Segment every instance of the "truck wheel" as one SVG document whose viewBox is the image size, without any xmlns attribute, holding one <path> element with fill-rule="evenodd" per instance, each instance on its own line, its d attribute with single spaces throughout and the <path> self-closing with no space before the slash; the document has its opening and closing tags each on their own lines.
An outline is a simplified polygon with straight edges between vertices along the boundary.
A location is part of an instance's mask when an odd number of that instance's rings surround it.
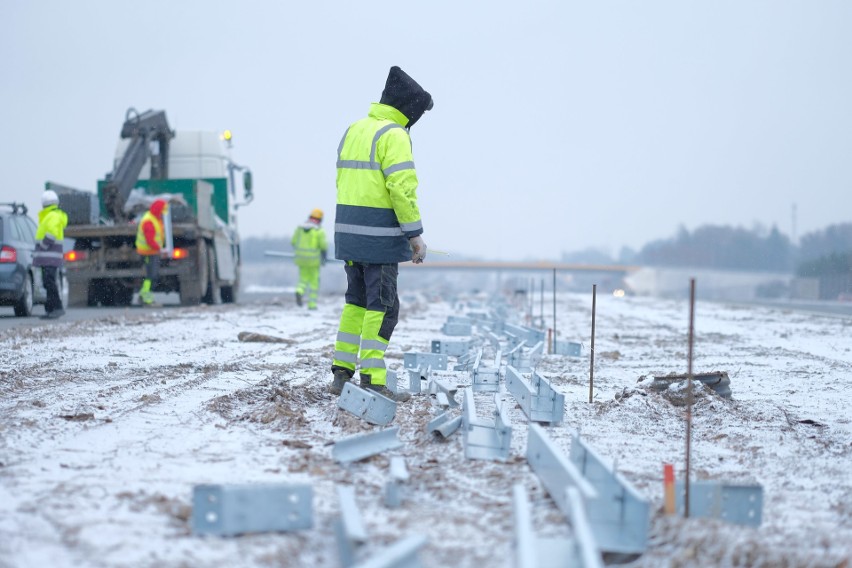
<svg viewBox="0 0 852 568">
<path fill-rule="evenodd" d="M 215 249 L 212 247 L 207 247 L 207 264 L 208 282 L 207 289 L 202 299 L 203 302 L 209 305 L 214 305 L 220 303 L 221 293 L 217 278 Z"/>
<path fill-rule="evenodd" d="M 92 306 L 96 305 L 96 300 L 91 292 L 91 284 L 89 280 L 75 281 L 68 280 L 68 294 L 67 305 L 70 307 L 79 307 Z"/>
<path fill-rule="evenodd" d="M 180 304 L 186 306 L 192 306 L 200 304 L 204 295 L 206 294 L 208 286 L 208 274 L 209 270 L 207 260 L 208 259 L 206 242 L 202 239 L 198 241 L 196 250 L 195 268 L 194 272 L 186 275 L 179 278 L 179 288 Z"/>
<path fill-rule="evenodd" d="M 130 306 L 132 302 L 134 292 L 134 288 L 130 288 L 123 284 L 116 284 L 114 292 L 115 300 L 115 304 L 121 306 Z"/>
<path fill-rule="evenodd" d="M 239 280 L 236 280 L 233 285 L 229 286 L 221 286 L 221 297 L 223 303 L 235 303 L 237 298 L 237 294 L 239 285 Z"/>
<path fill-rule="evenodd" d="M 28 317 L 32 315 L 33 305 L 33 278 L 31 274 L 27 273 L 24 282 L 23 290 L 20 298 L 14 305 L 14 310 L 15 316 L 22 317 Z"/>
</svg>

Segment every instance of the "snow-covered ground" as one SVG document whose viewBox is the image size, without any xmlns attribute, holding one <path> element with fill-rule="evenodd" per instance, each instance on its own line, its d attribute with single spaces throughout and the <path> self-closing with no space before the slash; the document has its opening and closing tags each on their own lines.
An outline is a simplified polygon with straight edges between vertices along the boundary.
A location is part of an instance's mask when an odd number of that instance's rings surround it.
<svg viewBox="0 0 852 568">
<path fill-rule="evenodd" d="M 401 448 L 345 467 L 332 460 L 332 444 L 343 437 L 380 430 L 341 410 L 326 391 L 341 298 L 326 295 L 315 313 L 297 309 L 288 296 L 271 304 L 129 311 L 128 317 L 75 323 L 65 322 L 1 333 L 0 347 L 0 566 L 339 566 L 332 526 L 339 513 L 336 484 L 352 484 L 371 539 L 360 551 L 361 559 L 410 534 L 429 539 L 419 555 L 424 566 L 513 566 L 512 485 L 522 482 L 530 499 L 535 531 L 541 535 L 568 535 L 568 525 L 526 462 L 527 421 L 519 406 L 509 403 L 514 431 L 511 456 L 506 463 L 465 459 L 460 432 L 443 441 L 426 432 L 435 400 L 423 394 L 400 406 L 393 423 L 400 427 Z M 651 501 L 648 551 L 627 566 L 848 566 L 852 559 L 852 319 L 698 302 L 696 311 L 695 372 L 728 371 L 734 398 L 705 394 L 695 401 L 691 456 L 694 479 L 761 483 L 764 490 L 763 524 L 758 528 L 729 525 L 715 520 L 663 516 L 662 465 L 669 461 L 681 477 L 684 469 L 684 408 L 647 389 L 647 376 L 687 372 L 688 303 L 678 300 L 598 297 L 594 403 L 588 404 L 590 295 L 564 294 L 558 300 L 560 338 L 585 343 L 583 358 L 546 355 L 537 369 L 566 395 L 565 423 L 545 428 L 552 440 L 566 451 L 575 430 Z M 193 536 L 189 520 L 194 485 L 245 483 L 309 483 L 313 488 L 314 528 L 293 533 L 217 538 Z M 405 295 L 400 322 L 388 352 L 389 366 L 401 371 L 403 353 L 429 351 L 447 317 L 480 310 L 495 298 L 458 296 L 450 300 L 420 293 Z M 406 502 L 398 509 L 385 508 L 382 497 L 390 455 L 403 455 L 411 475 Z M 246 330 L 290 340 L 284 343 L 240 342 L 237 335 Z M 461 385 L 471 382 L 466 371 L 436 373 Z M 484 409 L 491 395 L 475 394 Z"/>
</svg>

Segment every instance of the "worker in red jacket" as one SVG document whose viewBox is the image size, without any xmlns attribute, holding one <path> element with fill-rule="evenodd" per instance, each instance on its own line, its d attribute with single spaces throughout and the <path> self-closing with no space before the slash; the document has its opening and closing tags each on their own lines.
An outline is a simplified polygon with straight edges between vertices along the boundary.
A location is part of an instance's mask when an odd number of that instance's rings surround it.
<svg viewBox="0 0 852 568">
<path fill-rule="evenodd" d="M 165 245 L 165 232 L 163 216 L 168 210 L 168 203 L 162 199 L 157 199 L 152 204 L 139 223 L 137 231 L 136 244 L 137 253 L 142 256 L 145 269 L 145 276 L 139 294 L 140 302 L 144 305 L 150 306 L 154 304 L 154 299 L 151 289 L 157 282 L 159 271 L 160 256 Z"/>
</svg>

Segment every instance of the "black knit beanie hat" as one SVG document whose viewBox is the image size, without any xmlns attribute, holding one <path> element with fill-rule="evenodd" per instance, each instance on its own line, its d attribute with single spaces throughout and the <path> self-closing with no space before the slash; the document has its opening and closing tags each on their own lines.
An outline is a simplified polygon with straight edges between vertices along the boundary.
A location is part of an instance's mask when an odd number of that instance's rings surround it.
<svg viewBox="0 0 852 568">
<path fill-rule="evenodd" d="M 426 91 L 397 65 L 390 68 L 385 87 L 382 93 L 380 102 L 393 107 L 400 111 L 409 121 L 405 127 L 409 128 L 420 119 L 424 112 L 433 108 L 433 101 L 431 95 Z"/>
</svg>

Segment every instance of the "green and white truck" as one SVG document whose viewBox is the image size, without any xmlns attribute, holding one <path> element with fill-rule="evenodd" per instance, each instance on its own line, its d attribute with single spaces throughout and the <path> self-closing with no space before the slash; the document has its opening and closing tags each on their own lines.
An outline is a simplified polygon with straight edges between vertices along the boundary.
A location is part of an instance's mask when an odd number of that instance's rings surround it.
<svg viewBox="0 0 852 568">
<path fill-rule="evenodd" d="M 251 170 L 233 162 L 229 156 L 230 132 L 170 131 L 164 112 L 150 110 L 141 114 L 129 108 L 123 125 L 112 172 L 98 182 L 96 195 L 48 182 L 45 186 L 58 192 L 61 208 L 70 215 L 65 237 L 73 240 L 73 249 L 65 253 L 69 306 L 118 306 L 131 304 L 144 274 L 142 259 L 134 249 L 138 220 L 155 198 L 165 198 L 171 203 L 165 220 L 167 258 L 163 258 L 154 292 L 177 292 L 182 305 L 236 302 L 240 279 L 240 243 L 237 224 L 237 209 L 253 200 Z M 238 199 L 236 183 L 237 173 L 241 178 L 242 192 Z"/>
</svg>

